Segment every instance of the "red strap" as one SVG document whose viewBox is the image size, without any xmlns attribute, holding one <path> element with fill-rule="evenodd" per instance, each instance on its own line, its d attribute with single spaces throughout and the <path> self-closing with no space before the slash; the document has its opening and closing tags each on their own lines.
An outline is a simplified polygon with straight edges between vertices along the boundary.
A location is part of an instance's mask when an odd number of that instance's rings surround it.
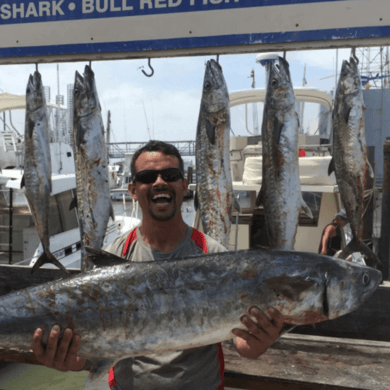
<svg viewBox="0 0 390 390">
<path fill-rule="evenodd" d="M 115 379 L 114 371 L 114 367 L 112 367 L 109 372 L 108 379 L 108 383 L 110 388 L 117 385 L 117 383 Z"/>
<path fill-rule="evenodd" d="M 200 249 L 202 249 L 205 254 L 209 253 L 208 252 L 207 242 L 204 233 L 203 233 L 199 231 L 194 228 L 192 228 L 192 234 L 191 238 Z"/>
<path fill-rule="evenodd" d="M 218 388 L 218 390 L 224 390 L 224 367 L 225 369 L 224 362 L 224 357 L 221 343 L 218 343 L 217 345 L 219 350 L 218 353 L 219 367 L 219 371 L 221 379 L 221 383 Z"/>
<path fill-rule="evenodd" d="M 129 235 L 126 241 L 122 255 L 122 257 L 125 257 L 131 245 L 137 238 L 137 234 L 136 232 L 138 227 L 135 227 L 129 234 Z"/>
</svg>

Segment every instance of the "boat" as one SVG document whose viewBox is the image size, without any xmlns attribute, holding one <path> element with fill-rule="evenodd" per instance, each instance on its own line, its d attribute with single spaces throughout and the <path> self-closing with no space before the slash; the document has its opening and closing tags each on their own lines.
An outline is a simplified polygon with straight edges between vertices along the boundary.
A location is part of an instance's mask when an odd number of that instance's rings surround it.
<svg viewBox="0 0 390 390">
<path fill-rule="evenodd" d="M 0 131 L 0 145 L 2 149 L 0 156 L 0 163 L 2 167 L 0 174 L 0 263 L 32 267 L 39 257 L 43 250 L 29 207 L 21 182 L 23 175 L 23 137 L 13 126 L 6 131 Z M 50 239 L 50 249 L 54 256 L 68 269 L 81 269 L 81 242 L 78 218 L 76 209 L 69 210 L 69 206 L 76 193 L 76 183 L 73 150 L 69 143 L 64 138 L 61 142 L 54 142 L 50 144 L 52 167 L 52 190 L 50 200 L 50 219 L 49 223 Z M 128 208 L 116 209 L 115 221 L 110 220 L 108 225 L 103 247 L 104 248 L 117 237 L 129 230 L 140 223 L 141 217 L 137 206 L 133 205 L 131 212 Z M 0 94 L 0 112 L 17 110 L 25 108 L 25 97 L 20 95 Z M 118 169 L 116 166 L 110 170 L 110 176 L 115 182 Z M 45 264 L 44 268 L 54 268 L 53 264 Z"/>
<path fill-rule="evenodd" d="M 329 144 L 320 144 L 320 135 L 307 135 L 301 134 L 299 138 L 299 146 L 305 156 L 299 158 L 300 180 L 302 195 L 305 201 L 312 211 L 313 219 L 301 214 L 296 236 L 295 250 L 317 252 L 323 229 L 341 209 L 341 201 L 334 173 L 328 177 L 328 166 L 331 159 Z M 233 211 L 229 245 L 229 250 L 255 248 L 259 246 L 268 246 L 263 208 L 255 206 L 256 197 L 261 188 L 262 170 L 262 156 L 261 135 L 249 135 L 230 137 L 230 145 L 231 167 L 234 193 L 241 207 L 240 213 Z M 307 87 L 301 88 L 294 88 L 296 101 L 316 103 L 324 105 L 329 112 L 332 108 L 332 98 L 327 92 L 314 88 Z M 249 89 L 229 93 L 230 107 L 264 102 L 266 93 L 265 89 Z M 199 211 L 194 216 L 194 227 L 203 231 Z M 196 190 L 194 183 L 190 188 Z M 344 236 L 343 245 L 347 242 Z"/>
</svg>

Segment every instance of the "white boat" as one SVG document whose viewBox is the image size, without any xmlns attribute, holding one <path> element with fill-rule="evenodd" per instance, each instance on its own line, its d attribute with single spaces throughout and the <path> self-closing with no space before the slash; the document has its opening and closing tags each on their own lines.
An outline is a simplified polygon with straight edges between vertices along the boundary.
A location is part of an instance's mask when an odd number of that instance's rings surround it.
<svg viewBox="0 0 390 390">
<path fill-rule="evenodd" d="M 23 137 L 19 132 L 8 129 L 8 131 L 0 131 L 0 163 L 3 168 L 0 173 L 0 263 L 16 264 L 33 266 L 43 250 L 25 195 L 24 189 L 21 189 L 21 182 L 23 175 Z M 66 268 L 80 268 L 81 263 L 80 240 L 80 231 L 76 209 L 68 210 L 76 191 L 76 184 L 73 151 L 70 145 L 65 142 L 50 143 L 52 163 L 52 191 L 50 201 L 50 218 L 49 222 L 50 240 L 50 250 Z M 140 215 L 133 212 L 130 216 L 128 210 L 123 209 L 115 217 L 115 221 L 110 220 L 108 226 L 103 248 L 104 248 L 117 237 L 140 223 Z M 17 95 L 0 94 L 0 112 L 25 108 L 25 97 Z M 45 267 L 56 267 L 46 263 Z"/>
<path fill-rule="evenodd" d="M 300 177 L 301 189 L 303 197 L 313 213 L 313 219 L 300 215 L 296 237 L 295 250 L 313 252 L 317 253 L 323 229 L 341 209 L 341 201 L 334 173 L 329 177 L 327 171 L 330 160 L 329 145 L 320 145 L 320 136 L 299 135 L 299 147 L 305 151 L 306 156 L 299 158 Z M 239 214 L 233 211 L 229 245 L 229 250 L 256 248 L 256 246 L 268 246 L 264 214 L 262 207 L 256 209 L 255 204 L 256 197 L 261 188 L 262 170 L 262 156 L 261 135 L 252 136 L 230 137 L 231 171 L 235 196 L 239 195 L 241 210 Z M 294 88 L 296 100 L 301 101 L 321 104 L 331 111 L 332 105 L 332 99 L 328 93 L 312 88 Z M 266 90 L 262 89 L 250 89 L 230 93 L 230 107 L 264 102 Z M 202 226 L 198 210 L 194 218 L 194 227 L 202 231 Z M 190 189 L 196 190 L 196 186 L 191 184 Z M 245 107 L 245 117 L 248 111 Z"/>
</svg>

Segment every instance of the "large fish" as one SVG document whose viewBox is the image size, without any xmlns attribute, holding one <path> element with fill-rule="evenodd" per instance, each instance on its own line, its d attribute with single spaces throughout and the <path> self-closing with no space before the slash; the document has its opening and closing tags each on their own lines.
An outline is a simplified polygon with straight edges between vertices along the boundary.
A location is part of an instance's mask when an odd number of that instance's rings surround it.
<svg viewBox="0 0 390 390">
<path fill-rule="evenodd" d="M 65 267 L 58 261 L 50 251 L 49 213 L 50 209 L 50 196 L 52 187 L 51 180 L 52 171 L 51 167 L 50 144 L 48 118 L 41 76 L 39 72 L 35 71 L 34 75 L 30 75 L 26 91 L 26 108 L 25 131 L 24 158 L 24 173 L 20 187 L 25 187 L 25 192 L 30 208 L 31 212 L 43 249 L 43 253 L 37 260 L 33 266 L 32 273 L 46 263 L 53 263 L 61 269 L 66 271 Z"/>
<path fill-rule="evenodd" d="M 335 97 L 333 120 L 333 157 L 329 167 L 328 173 L 335 172 L 340 194 L 350 225 L 353 236 L 352 240 L 338 257 L 345 258 L 354 251 L 364 253 L 367 257 L 367 264 L 380 267 L 380 262 L 376 255 L 368 248 L 362 240 L 364 207 L 364 193 L 366 186 L 367 175 L 374 177 L 373 171 L 368 161 L 365 135 L 364 112 L 365 108 L 357 59 L 352 52 L 349 62 L 343 61 L 342 67 Z"/>
<path fill-rule="evenodd" d="M 230 130 L 230 110 L 228 90 L 221 66 L 214 59 L 207 62 L 203 85 L 203 91 L 198 122 L 196 140 L 196 168 L 197 188 L 195 205 L 199 210 L 204 232 L 228 249 L 231 221 L 231 215 L 234 199 L 230 166 L 230 152 L 229 148 Z"/>
<path fill-rule="evenodd" d="M 76 70 L 74 90 L 74 114 L 73 143 L 75 159 L 77 190 L 77 205 L 78 209 L 82 242 L 83 247 L 88 246 L 98 249 L 102 247 L 108 223 L 110 216 L 114 221 L 114 214 L 110 197 L 108 166 L 108 155 L 104 135 L 104 128 L 101 113 L 101 109 L 95 82 L 94 73 L 90 67 L 86 65 L 83 78 Z M 82 269 L 87 269 L 91 266 L 84 260 Z"/>
<path fill-rule="evenodd" d="M 375 291 L 381 279 L 381 273 L 375 269 L 313 253 L 273 250 L 250 250 L 197 256 L 171 261 L 149 262 L 130 262 L 105 252 L 86 248 L 97 267 L 92 270 L 67 279 L 52 282 L 14 292 L 0 297 L 0 347 L 23 349 L 31 345 L 31 336 L 37 327 L 43 328 L 46 338 L 52 325 L 57 323 L 62 329 L 69 327 L 81 336 L 80 355 L 96 363 L 105 360 L 108 368 L 123 358 L 163 352 L 167 350 L 179 350 L 216 343 L 233 337 L 232 328 L 241 327 L 240 319 L 253 305 L 263 310 L 272 306 L 280 311 L 286 324 L 310 324 L 339 317 L 356 309 Z M 112 265 L 100 268 L 101 263 Z"/>
<path fill-rule="evenodd" d="M 312 214 L 302 197 L 300 186 L 298 155 L 298 140 L 299 120 L 295 108 L 295 97 L 288 62 L 280 56 L 274 63 L 270 64 L 268 84 L 263 114 L 262 131 L 262 144 L 263 162 L 262 186 L 256 201 L 257 206 L 263 203 L 270 246 L 274 248 L 290 250 L 294 249 L 299 214 L 302 209 L 312 219 Z"/>
</svg>

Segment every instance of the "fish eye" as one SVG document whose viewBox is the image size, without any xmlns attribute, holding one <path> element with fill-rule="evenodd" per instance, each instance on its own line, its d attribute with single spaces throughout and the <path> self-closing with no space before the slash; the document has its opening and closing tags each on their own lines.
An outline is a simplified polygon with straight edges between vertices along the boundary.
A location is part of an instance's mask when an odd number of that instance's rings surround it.
<svg viewBox="0 0 390 390">
<path fill-rule="evenodd" d="M 273 86 L 274 86 L 278 85 L 278 81 L 276 79 L 272 79 L 271 84 Z"/>
<path fill-rule="evenodd" d="M 365 273 L 364 275 L 363 273 L 362 281 L 364 285 L 368 285 L 370 283 L 370 279 L 369 275 Z"/>
<path fill-rule="evenodd" d="M 210 90 L 211 88 L 211 83 L 207 81 L 207 83 L 206 81 L 204 87 L 206 90 Z"/>
<path fill-rule="evenodd" d="M 74 89 L 74 94 L 77 95 L 78 95 L 80 91 L 78 90 L 80 89 Z"/>
<path fill-rule="evenodd" d="M 31 89 L 29 88 L 27 88 L 27 93 L 28 95 L 31 91 Z"/>
</svg>

